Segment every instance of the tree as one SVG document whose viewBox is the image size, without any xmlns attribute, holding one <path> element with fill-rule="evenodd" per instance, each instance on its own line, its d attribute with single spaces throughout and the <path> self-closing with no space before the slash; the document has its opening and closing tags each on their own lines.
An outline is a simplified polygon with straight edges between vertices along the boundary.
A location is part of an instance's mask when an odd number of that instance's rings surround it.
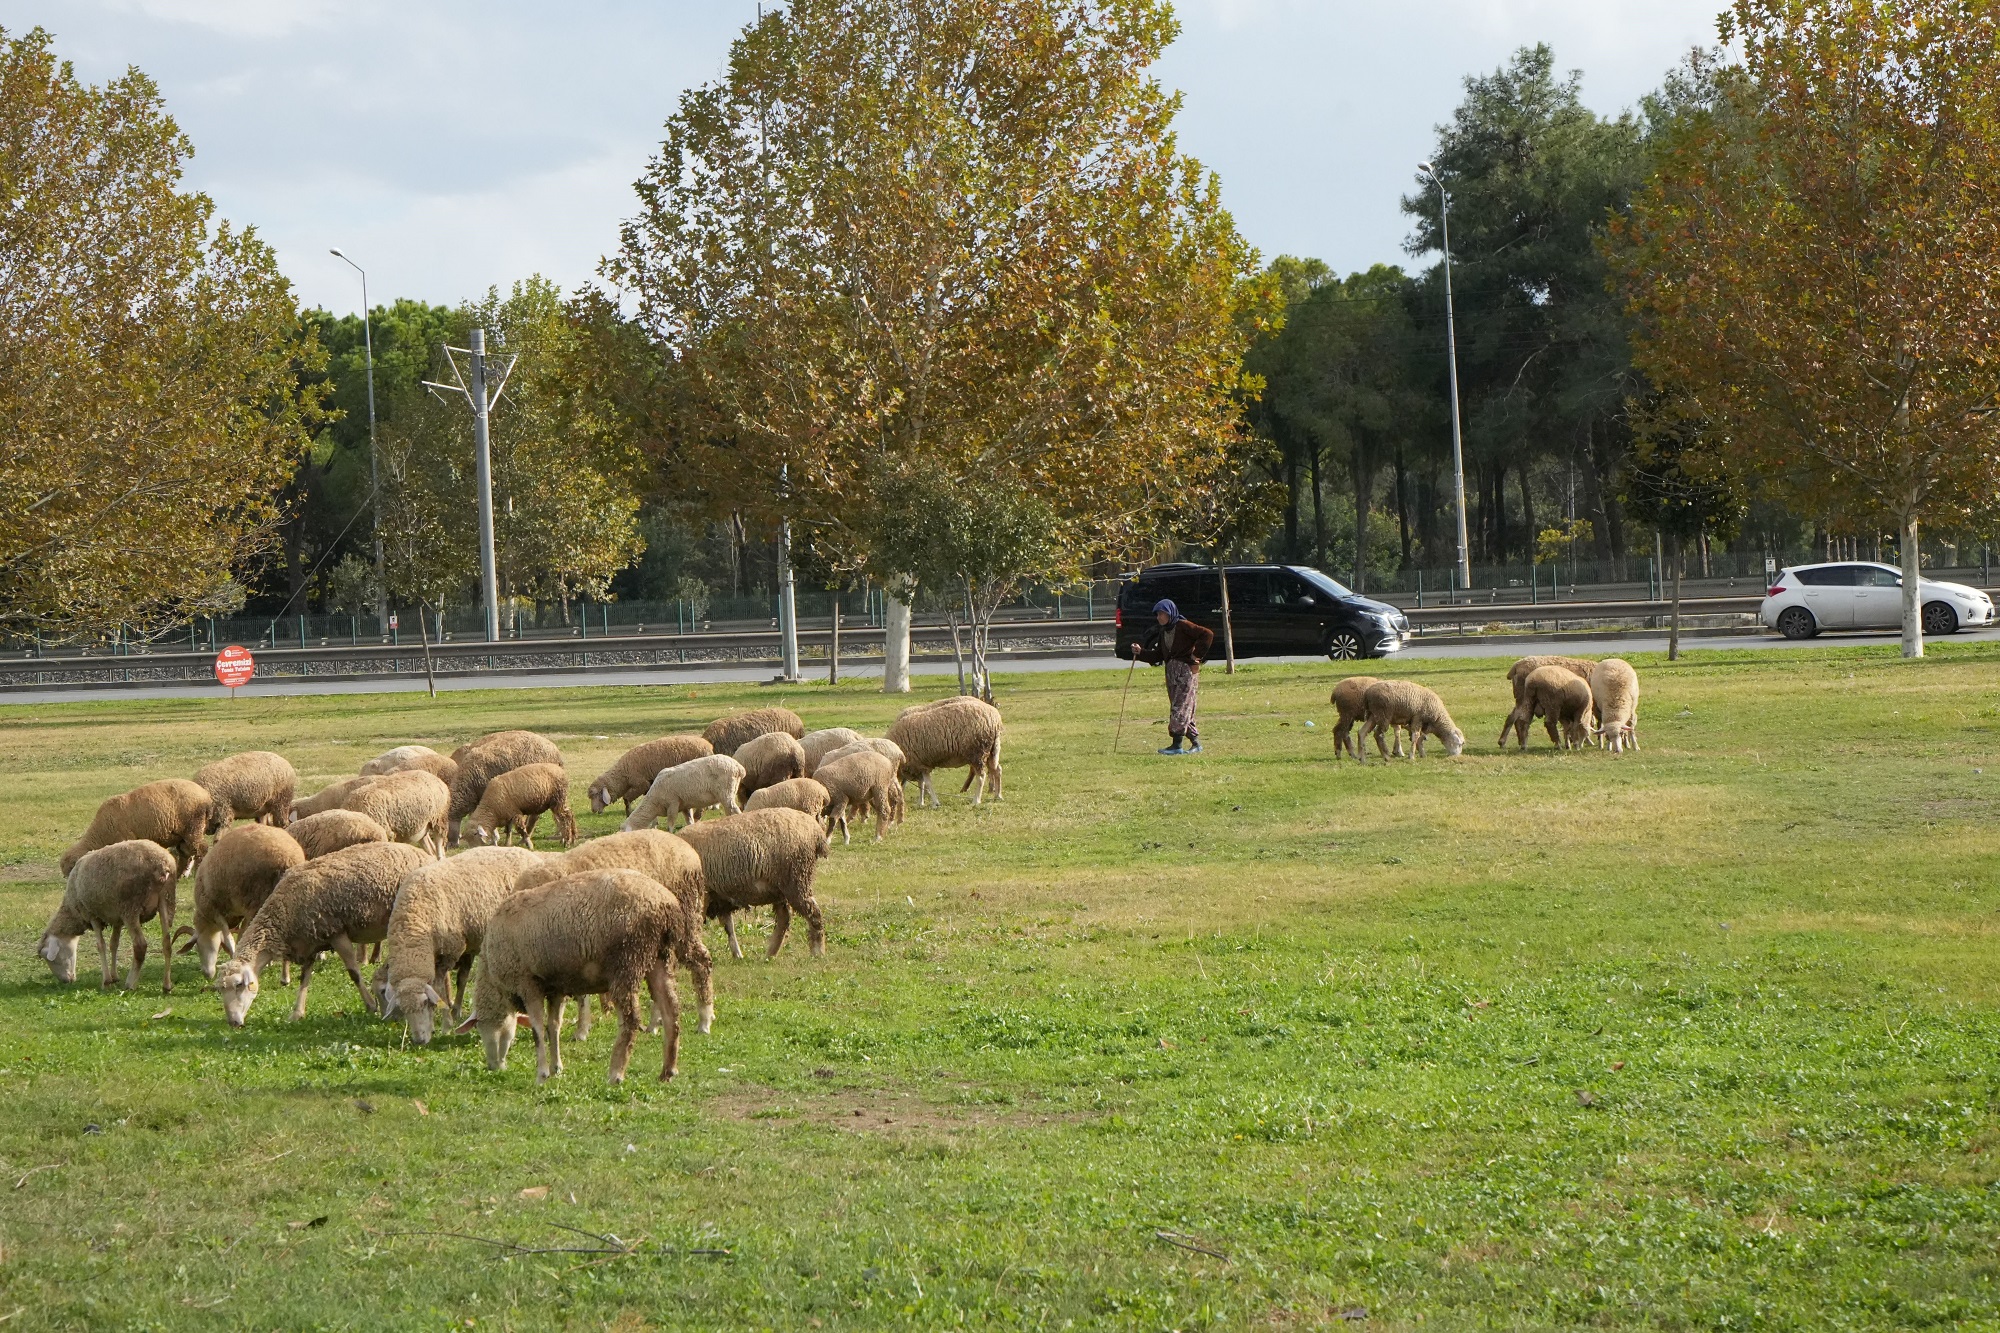
<svg viewBox="0 0 2000 1333">
<path fill-rule="evenodd" d="M 321 392 L 306 382 L 323 358 L 269 249 L 253 233 L 216 220 L 208 197 L 178 188 L 191 145 L 167 114 L 155 84 L 136 69 L 99 87 L 85 86 L 53 53 L 50 35 L 38 28 L 17 39 L 0 32 L 0 322 L 0 619 L 13 628 L 69 637 L 128 623 L 153 628 L 229 607 L 239 595 L 232 572 L 273 546 L 280 516 L 275 498 L 309 446 Z"/>
<path fill-rule="evenodd" d="M 1818 512 L 1887 516 L 1901 535 L 1904 655 L 1922 656 L 1919 519 L 1962 517 L 2000 485 L 2000 418 L 1993 413 L 2000 381 L 2000 218 L 1993 209 L 1993 182 L 2000 177 L 2000 37 L 1991 5 L 1950 0 L 1738 0 L 1723 22 L 1723 36 L 1743 49 L 1741 67 L 1713 70 L 1708 102 L 1689 107 L 1667 137 L 1657 175 L 1614 235 L 1613 258 L 1638 326 L 1637 360 L 1656 383 L 1674 385 L 1763 479 Z"/>
<path fill-rule="evenodd" d="M 1635 519 L 1656 529 L 1668 542 L 1668 565 L 1672 574 L 1669 660 L 1679 658 L 1681 588 L 1685 565 L 1685 543 L 1706 532 L 1727 539 L 1733 537 L 1747 509 L 1740 481 L 1726 469 L 1719 444 L 1709 437 L 1707 423 L 1694 414 L 1686 401 L 1671 395 L 1655 395 L 1639 409 L 1638 445 L 1626 479 L 1625 507 Z"/>
<path fill-rule="evenodd" d="M 642 206 L 606 271 L 632 293 L 645 328 L 686 375 L 709 415 L 707 428 L 690 433 L 682 465 L 725 507 L 770 524 L 782 516 L 811 531 L 818 551 L 906 596 L 917 574 L 897 533 L 937 530 L 938 514 L 896 508 L 950 477 L 982 496 L 1032 495 L 1052 526 L 1052 540 L 1012 545 L 1013 552 L 1059 552 L 1064 568 L 1141 553 L 1188 531 L 1202 495 L 1232 473 L 1245 330 L 1236 321 L 1255 260 L 1220 203 L 1214 178 L 1176 151 L 1170 125 L 1179 103 L 1145 73 L 1176 32 L 1165 0 L 799 0 L 745 30 L 722 81 L 686 93 L 638 190 Z M 959 552 L 982 541 L 977 523 L 948 537 Z M 1009 578 L 1058 572 L 1017 566 Z"/>
</svg>

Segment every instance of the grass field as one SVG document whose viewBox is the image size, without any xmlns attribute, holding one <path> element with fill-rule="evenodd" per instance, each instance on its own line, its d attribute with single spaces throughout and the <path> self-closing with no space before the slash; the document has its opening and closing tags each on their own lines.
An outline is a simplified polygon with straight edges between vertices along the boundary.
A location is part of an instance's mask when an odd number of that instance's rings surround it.
<svg viewBox="0 0 2000 1333">
<path fill-rule="evenodd" d="M 1469 735 L 1465 757 L 1361 768 L 1332 760 L 1327 667 L 1205 676 L 1205 757 L 1163 760 L 1159 673 L 1139 675 L 1121 754 L 1110 753 L 1122 676 L 1103 672 L 1004 679 L 1006 802 L 917 812 L 882 845 L 837 846 L 818 883 L 831 934 L 823 960 L 795 941 L 767 964 L 757 921 L 736 964 L 714 932 L 720 1002 L 714 1034 L 684 1038 L 679 1080 L 656 1084 L 657 1039 L 642 1039 L 627 1087 L 605 1086 L 606 1034 L 573 1046 L 565 1076 L 537 1090 L 530 1052 L 490 1075 L 471 1036 L 419 1049 L 368 1016 L 338 968 L 324 969 L 300 1024 L 275 976 L 240 1034 L 184 957 L 175 994 L 100 992 L 87 940 L 82 985 L 59 987 L 31 949 L 61 890 L 52 864 L 103 796 L 244 747 L 285 751 L 310 789 L 389 745 L 533 726 L 564 747 L 576 791 L 624 746 L 746 704 L 785 701 L 813 724 L 881 728 L 902 702 L 856 687 L 666 688 L 0 707 L 0 1098 L 0 1328 L 1279 1328 L 1859 1328 L 2000 1326 L 1999 1063 L 2000 653 L 1947 647 L 1919 664 L 1856 648 L 1643 660 L 1642 754 L 1495 753 L 1505 662 L 1414 663 L 1402 669 L 1441 690 Z M 579 1233 L 619 1236 L 629 1255 L 516 1252 L 606 1246 Z"/>
</svg>

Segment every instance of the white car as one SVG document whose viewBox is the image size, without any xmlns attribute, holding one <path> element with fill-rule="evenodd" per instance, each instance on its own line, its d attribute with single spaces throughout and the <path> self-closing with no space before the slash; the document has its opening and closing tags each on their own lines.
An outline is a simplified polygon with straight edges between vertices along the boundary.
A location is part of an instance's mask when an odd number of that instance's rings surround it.
<svg viewBox="0 0 2000 1333">
<path fill-rule="evenodd" d="M 1826 629 L 1898 629 L 1902 622 L 1902 574 L 1896 567 L 1875 563 L 1841 562 L 1794 566 L 1784 569 L 1769 589 L 1759 611 L 1759 623 L 1793 639 L 1809 638 Z M 1994 624 L 1995 605 L 1986 593 L 1967 585 L 1924 579 L 1920 585 L 1922 629 L 1927 636 L 1950 635 L 1965 627 L 1978 628 Z"/>
</svg>

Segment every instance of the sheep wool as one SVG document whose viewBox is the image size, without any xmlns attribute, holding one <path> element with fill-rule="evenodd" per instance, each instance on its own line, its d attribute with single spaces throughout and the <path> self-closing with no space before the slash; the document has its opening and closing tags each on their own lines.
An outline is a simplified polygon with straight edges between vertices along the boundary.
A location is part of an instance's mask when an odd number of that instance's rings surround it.
<svg viewBox="0 0 2000 1333">
<path fill-rule="evenodd" d="M 141 924 L 158 916 L 165 973 L 163 993 L 172 993 L 172 928 L 179 863 L 172 852 L 151 839 L 128 839 L 83 853 L 67 873 L 64 896 L 41 938 L 38 950 L 58 980 L 68 985 L 76 979 L 77 941 L 86 929 L 96 932 L 104 988 L 114 984 L 121 932 L 130 930 L 134 958 L 124 988 L 136 990 L 147 949 Z M 108 951 L 103 932 L 107 924 L 113 930 Z"/>
<path fill-rule="evenodd" d="M 591 813 L 600 814 L 615 801 L 622 802 L 628 816 L 635 800 L 642 798 L 657 775 L 666 769 L 713 753 L 713 746 L 703 737 L 691 735 L 669 735 L 629 748 L 608 770 L 593 781 L 588 790 Z"/>
<path fill-rule="evenodd" d="M 541 858 L 525 848 L 483 847 L 409 872 L 398 887 L 388 922 L 387 993 L 381 1011 L 402 1013 L 413 1041 L 426 1046 L 433 1037 L 435 1009 L 448 1006 L 455 1018 L 466 1004 L 469 973 L 483 943 L 488 922 L 523 872 L 537 865 Z"/>
<path fill-rule="evenodd" d="M 884 755 L 864 749 L 822 765 L 817 779 L 830 795 L 826 813 L 830 825 L 836 822 L 842 831 L 844 844 L 849 843 L 849 812 L 864 816 L 872 809 L 876 817 L 876 841 L 881 841 L 889 823 L 897 817 L 899 785 L 896 767 Z"/>
<path fill-rule="evenodd" d="M 287 822 L 297 783 L 297 775 L 292 765 L 282 755 L 268 751 L 250 751 L 231 755 L 207 765 L 197 771 L 193 780 L 218 800 L 229 805 L 232 819 L 247 819 L 282 826 Z"/>
<path fill-rule="evenodd" d="M 1520 748 L 1525 749 L 1528 725 L 1536 717 L 1543 717 L 1549 740 L 1563 750 L 1580 746 L 1588 739 L 1592 709 L 1591 687 L 1589 681 L 1560 665 L 1545 665 L 1530 671 L 1524 682 L 1522 698 L 1503 724 L 1499 746 L 1503 749 L 1510 730 L 1518 737 Z"/>
<path fill-rule="evenodd" d="M 739 785 L 739 800 L 746 799 L 757 791 L 776 783 L 807 775 L 806 755 L 799 740 L 786 733 L 774 731 L 754 737 L 736 750 L 733 756 L 744 769 L 746 774 Z"/>
<path fill-rule="evenodd" d="M 359 843 L 396 841 L 391 833 L 372 817 L 359 811 L 340 808 L 325 811 L 295 820 L 284 830 L 301 848 L 306 859 L 312 859 Z"/>
<path fill-rule="evenodd" d="M 737 749 L 755 737 L 772 732 L 782 732 L 798 740 L 805 734 L 803 723 L 796 713 L 781 707 L 767 707 L 732 715 L 712 722 L 702 734 L 718 755 L 734 755 Z"/>
<path fill-rule="evenodd" d="M 768 905 L 773 908 L 773 929 L 767 956 L 775 956 L 782 947 L 794 911 L 808 921 L 810 951 L 815 957 L 825 953 L 823 915 L 812 893 L 818 862 L 830 854 L 829 838 L 818 820 L 791 809 L 767 809 L 689 827 L 679 836 L 700 856 L 706 894 L 705 916 L 722 919 L 734 958 L 744 957 L 733 927 L 733 912 L 750 907 Z"/>
<path fill-rule="evenodd" d="M 345 808 L 345 800 L 355 792 L 378 780 L 381 775 L 358 775 L 333 781 L 309 797 L 295 800 L 291 808 L 290 817 L 293 822 L 331 810 Z"/>
<path fill-rule="evenodd" d="M 787 780 L 759 790 L 744 804 L 744 812 L 770 808 L 786 808 L 798 810 L 816 818 L 822 818 L 831 799 L 826 787 L 813 778 L 801 777 Z"/>
<path fill-rule="evenodd" d="M 456 775 L 457 765 L 455 761 L 423 745 L 406 745 L 392 749 L 365 762 L 358 771 L 364 776 L 381 775 L 413 769 L 419 769 L 430 773 L 449 786 Z"/>
<path fill-rule="evenodd" d="M 452 758 L 458 765 L 458 771 L 450 785 L 449 822 L 449 845 L 459 845 L 461 821 L 478 805 L 488 783 L 501 773 L 535 763 L 563 764 L 561 752 L 552 742 L 533 732 L 517 730 L 493 733 L 454 752 Z"/>
<path fill-rule="evenodd" d="M 1000 710 L 976 698 L 959 697 L 909 709 L 889 728 L 887 739 L 899 746 L 905 757 L 899 772 L 899 781 L 919 783 L 920 803 L 942 804 L 933 788 L 930 775 L 934 769 L 967 766 L 969 775 L 961 793 L 979 781 L 975 804 L 980 804 L 989 786 L 996 800 L 1002 799 L 1000 755 L 1003 721 Z"/>
<path fill-rule="evenodd" d="M 295 836 L 298 824 L 287 830 L 253 823 L 224 831 L 204 858 L 195 876 L 193 942 L 202 975 L 213 980 L 219 950 L 226 941 L 233 955 L 236 949 L 234 934 L 256 914 L 284 874 L 307 860 L 307 853 Z M 322 814 L 301 823 L 328 818 Z"/>
<path fill-rule="evenodd" d="M 181 875 L 189 872 L 206 850 L 205 837 L 219 832 L 232 818 L 226 805 L 198 784 L 185 779 L 168 779 L 145 784 L 102 801 L 85 833 L 62 854 L 59 868 L 66 877 L 85 853 L 123 841 L 142 838 L 159 844 L 176 854 Z"/>
<path fill-rule="evenodd" d="M 810 775 L 831 751 L 864 739 L 860 733 L 850 728 L 837 727 L 810 732 L 801 738 L 801 745 L 807 759 L 807 774 Z"/>
<path fill-rule="evenodd" d="M 1434 691 L 1410 681 L 1380 680 L 1369 687 L 1363 695 L 1365 732 L 1356 745 L 1356 759 L 1363 763 L 1363 747 L 1368 736 L 1372 734 L 1380 756 L 1386 763 L 1390 754 L 1383 735 L 1398 728 L 1407 728 L 1413 737 L 1412 758 L 1421 758 L 1426 737 L 1435 736 L 1444 744 L 1448 755 L 1457 756 L 1463 752 L 1464 736 L 1450 716 L 1442 700 Z"/>
<path fill-rule="evenodd" d="M 567 774 L 559 763 L 536 763 L 512 769 L 491 779 L 476 807 L 467 817 L 464 826 L 470 838 L 482 844 L 494 844 L 512 834 L 532 851 L 532 831 L 543 813 L 551 813 L 564 847 L 574 845 L 578 832 L 569 803 Z"/>
<path fill-rule="evenodd" d="M 444 851 L 450 791 L 439 778 L 419 768 L 379 776 L 347 795 L 341 807 L 369 816 L 386 829 L 395 841 L 423 847 L 442 858 Z"/>
<path fill-rule="evenodd" d="M 1599 730 L 1604 742 L 1614 754 L 1621 754 L 1628 743 L 1635 752 L 1639 748 L 1636 735 L 1636 713 L 1640 689 L 1637 673 L 1624 659 L 1610 658 L 1597 663 L 1589 682 Z"/>
<path fill-rule="evenodd" d="M 627 831 L 654 827 L 657 821 L 664 819 L 670 832 L 681 814 L 687 814 L 691 824 L 706 809 L 719 806 L 732 816 L 741 810 L 737 793 L 745 774 L 744 766 L 728 755 L 718 753 L 692 760 L 660 772 L 622 826 Z"/>
<path fill-rule="evenodd" d="M 1379 678 L 1371 676 L 1350 676 L 1335 684 L 1329 700 L 1336 710 L 1336 720 L 1333 732 L 1337 754 L 1348 754 L 1360 760 L 1361 756 L 1352 736 L 1353 724 L 1365 714 L 1364 699 L 1367 689 L 1377 683 Z M 1402 755 L 1400 730 L 1395 737 L 1397 758 Z"/>
</svg>

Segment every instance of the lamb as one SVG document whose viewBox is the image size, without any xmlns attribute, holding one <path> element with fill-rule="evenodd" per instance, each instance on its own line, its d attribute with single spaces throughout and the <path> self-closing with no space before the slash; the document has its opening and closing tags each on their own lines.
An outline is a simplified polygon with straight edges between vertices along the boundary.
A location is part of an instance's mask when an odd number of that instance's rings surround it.
<svg viewBox="0 0 2000 1333">
<path fill-rule="evenodd" d="M 388 921 L 389 962 L 385 970 L 386 991 L 377 1002 L 384 1016 L 401 1011 L 413 1041 L 426 1046 L 432 1038 L 435 1009 L 449 1006 L 455 1020 L 466 1003 L 469 973 L 484 940 L 488 921 L 522 874 L 542 859 L 528 849 L 484 846 L 410 872 L 398 887 Z M 456 989 L 450 983 L 455 971 Z"/>
<path fill-rule="evenodd" d="M 929 778 L 933 769 L 967 766 L 970 771 L 962 793 L 978 779 L 980 786 L 974 805 L 981 803 L 989 783 L 996 800 L 1002 799 L 1000 755 L 1003 722 L 1000 710 L 980 700 L 961 696 L 907 711 L 890 727 L 887 738 L 905 753 L 899 772 L 900 781 L 919 783 L 920 799 L 942 807 Z"/>
<path fill-rule="evenodd" d="M 705 738 L 691 735 L 669 735 L 629 748 L 610 768 L 590 785 L 588 792 L 592 814 L 602 813 L 613 801 L 623 801 L 626 814 L 630 814 L 633 801 L 643 797 L 655 777 L 663 770 L 713 753 L 713 747 Z"/>
<path fill-rule="evenodd" d="M 126 990 L 136 990 L 147 949 L 141 923 L 159 916 L 165 973 L 163 993 L 172 993 L 172 925 L 180 866 L 175 854 L 151 839 L 126 839 L 81 854 L 67 872 L 65 894 L 41 938 L 37 949 L 59 981 L 68 984 L 76 980 L 78 939 L 87 928 L 96 932 L 104 988 L 114 984 L 121 931 L 130 929 L 134 959 L 124 985 Z M 113 931 L 108 951 L 103 932 L 108 923 Z"/>
<path fill-rule="evenodd" d="M 501 773 L 533 763 L 563 764 L 562 754 L 554 744 L 536 733 L 518 730 L 493 733 L 454 752 L 452 757 L 459 769 L 450 785 L 449 845 L 459 845 L 461 821 L 478 805 L 488 783 Z"/>
<path fill-rule="evenodd" d="M 417 769 L 428 772 L 442 781 L 449 787 L 456 775 L 457 762 L 423 745 L 406 745 L 392 749 L 365 762 L 359 770 L 361 775 L 372 776 Z"/>
<path fill-rule="evenodd" d="M 713 721 L 702 733 L 716 754 L 732 755 L 743 745 L 755 737 L 772 732 L 782 732 L 798 740 L 805 734 L 802 721 L 795 712 L 781 707 L 767 707 L 733 715 Z"/>
<path fill-rule="evenodd" d="M 1597 663 L 1589 682 L 1601 736 L 1613 753 L 1622 753 L 1627 742 L 1635 752 L 1638 748 L 1636 736 L 1636 711 L 1639 694 L 1639 682 L 1636 671 L 1623 659 L 1611 658 Z"/>
<path fill-rule="evenodd" d="M 1357 761 L 1366 762 L 1360 750 L 1371 733 L 1385 763 L 1390 756 L 1383 734 L 1399 727 L 1409 728 L 1413 740 L 1413 757 L 1421 758 L 1426 737 L 1435 735 L 1445 744 L 1447 755 L 1458 756 L 1463 751 L 1464 736 L 1453 721 L 1440 697 L 1429 689 L 1411 681 L 1380 680 L 1364 692 L 1363 732 L 1356 745 Z"/>
<path fill-rule="evenodd" d="M 359 811 L 341 808 L 329 810 L 293 821 L 285 831 L 301 848 L 306 859 L 313 859 L 352 845 L 369 842 L 387 842 L 396 840 L 391 833 L 372 817 Z"/>
<path fill-rule="evenodd" d="M 687 812 L 691 824 L 706 809 L 721 805 L 729 815 L 741 811 L 737 793 L 744 776 L 744 767 L 728 754 L 713 754 L 661 771 L 622 826 L 627 831 L 655 827 L 657 820 L 665 819 L 670 831 L 681 813 Z"/>
<path fill-rule="evenodd" d="M 675 958 L 695 979 L 698 997 L 698 1033 L 709 1033 L 714 1015 L 713 961 L 702 935 L 707 895 L 700 858 L 680 836 L 653 829 L 641 829 L 594 839 L 523 872 L 516 884 L 517 890 L 588 871 L 615 869 L 635 870 L 672 891 L 681 906 L 683 921 L 675 943 Z M 579 1039 L 587 1030 L 580 1011 Z"/>
<path fill-rule="evenodd" d="M 538 1083 L 561 1072 L 559 1032 L 563 1005 L 568 995 L 605 994 L 619 1016 L 619 1032 L 609 1059 L 609 1079 L 614 1086 L 622 1082 L 639 1027 L 638 985 L 647 980 L 665 1029 L 662 1083 L 677 1074 L 679 1004 L 668 962 L 683 926 L 682 908 L 670 890 L 635 870 L 602 870 L 570 876 L 514 892 L 499 905 L 489 922 L 475 1001 L 475 1017 L 489 1070 L 503 1070 L 516 1032 L 516 1012 L 525 1012 L 536 1041 Z"/>
<path fill-rule="evenodd" d="M 379 779 L 379 775 L 363 775 L 336 780 L 309 797 L 294 801 L 289 815 L 293 822 L 330 810 L 344 808 L 347 797 Z"/>
<path fill-rule="evenodd" d="M 832 798 L 824 785 L 812 778 L 800 776 L 759 790 L 744 803 L 744 812 L 770 808 L 787 808 L 801 811 L 816 818 L 822 818 Z"/>
<path fill-rule="evenodd" d="M 320 954 L 329 948 L 339 955 L 370 1013 L 375 1013 L 375 1002 L 361 975 L 357 945 L 379 942 L 385 938 L 397 888 L 403 877 L 431 860 L 421 849 L 401 843 L 370 843 L 349 847 L 299 865 L 285 873 L 239 937 L 235 955 L 229 967 L 219 969 L 216 984 L 230 1026 L 242 1027 L 259 990 L 259 974 L 273 960 L 302 964 L 298 993 L 291 1015 L 295 1021 L 304 1016 L 311 975 Z"/>
<path fill-rule="evenodd" d="M 863 739 L 860 733 L 850 728 L 838 727 L 808 732 L 800 741 L 806 755 L 808 776 L 822 762 L 827 754 L 834 750 L 854 743 Z"/>
<path fill-rule="evenodd" d="M 1348 754 L 1360 760 L 1361 756 L 1352 735 L 1352 725 L 1364 715 L 1364 693 L 1380 679 L 1372 676 L 1350 676 L 1337 683 L 1329 697 L 1337 713 L 1333 733 L 1337 755 Z M 1402 757 L 1401 732 L 1395 734 L 1395 757 Z"/>
<path fill-rule="evenodd" d="M 830 798 L 826 808 L 829 830 L 836 821 L 842 832 L 844 845 L 851 841 L 848 826 L 849 810 L 863 816 L 872 808 L 876 816 L 876 841 L 881 840 L 889 823 L 898 816 L 901 783 L 897 780 L 897 767 L 887 758 L 869 749 L 822 764 L 816 781 L 823 785 Z"/>
<path fill-rule="evenodd" d="M 218 800 L 229 803 L 232 819 L 245 818 L 282 827 L 287 822 L 297 782 L 295 769 L 282 755 L 268 751 L 250 751 L 231 755 L 202 767 L 192 779 Z"/>
<path fill-rule="evenodd" d="M 464 826 L 471 838 L 482 844 L 495 844 L 512 833 L 529 849 L 533 850 L 532 831 L 544 812 L 552 814 L 563 845 L 570 848 L 577 839 L 577 827 L 569 804 L 567 773 L 559 763 L 534 763 L 499 774 L 488 783 L 477 807 L 467 816 Z"/>
<path fill-rule="evenodd" d="M 443 858 L 450 791 L 440 779 L 425 771 L 414 768 L 376 777 L 347 796 L 341 807 L 369 816 L 389 832 L 394 841 L 422 847 Z"/>
<path fill-rule="evenodd" d="M 771 905 L 775 917 L 767 956 L 774 957 L 782 947 L 794 910 L 808 921 L 810 950 L 815 957 L 824 954 L 824 922 L 811 889 L 819 860 L 830 854 L 829 838 L 819 821 L 801 812 L 787 809 L 767 809 L 746 813 L 732 819 L 691 826 L 679 835 L 700 856 L 706 893 L 705 916 L 722 919 L 733 957 L 741 960 L 743 952 L 734 931 L 733 912 L 749 907 Z"/>
<path fill-rule="evenodd" d="M 1543 717 L 1550 741 L 1565 749 L 1583 744 L 1591 728 L 1591 690 L 1589 682 L 1562 665 L 1545 665 L 1530 672 L 1524 680 L 1522 698 L 1504 722 L 1499 743 L 1503 750 L 1510 731 L 1516 735 L 1521 749 L 1525 749 L 1528 725 L 1537 716 Z"/>
<path fill-rule="evenodd" d="M 739 787 L 739 800 L 745 799 L 763 788 L 808 774 L 806 755 L 799 740 L 783 732 L 768 732 L 750 740 L 737 749 L 733 756 L 746 772 Z"/>
<path fill-rule="evenodd" d="M 231 821 L 230 807 L 196 783 L 185 779 L 169 779 L 148 783 L 102 801 L 85 833 L 63 853 L 58 866 L 66 877 L 85 853 L 122 841 L 145 838 L 175 852 L 181 875 L 188 874 L 206 850 L 205 837 L 217 833 Z"/>
<path fill-rule="evenodd" d="M 224 831 L 203 861 L 195 876 L 192 942 L 203 977 L 214 979 L 218 952 L 226 941 L 233 956 L 236 951 L 235 933 L 252 919 L 285 873 L 307 861 L 307 853 L 290 831 L 254 824 Z"/>
</svg>

